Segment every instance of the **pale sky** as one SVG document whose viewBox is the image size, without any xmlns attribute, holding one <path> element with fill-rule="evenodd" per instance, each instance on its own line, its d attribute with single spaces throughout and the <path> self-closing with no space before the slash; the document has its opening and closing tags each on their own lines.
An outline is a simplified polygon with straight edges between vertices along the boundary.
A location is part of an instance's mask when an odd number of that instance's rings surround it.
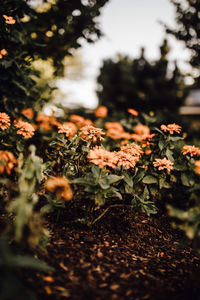
<svg viewBox="0 0 200 300">
<path fill-rule="evenodd" d="M 159 57 L 159 48 L 165 36 L 164 28 L 158 23 L 161 21 L 175 27 L 175 11 L 173 6 L 169 0 L 111 0 L 103 7 L 101 16 L 98 19 L 101 29 L 104 35 L 99 41 L 94 44 L 86 44 L 84 41 L 81 51 L 86 66 L 85 71 L 85 76 L 84 80 L 74 82 L 64 79 L 58 84 L 63 92 L 69 95 L 66 99 L 66 103 L 73 102 L 84 103 L 85 107 L 94 108 L 98 102 L 95 92 L 96 88 L 96 78 L 99 72 L 99 69 L 102 64 L 103 59 L 110 58 L 114 58 L 118 53 L 130 56 L 132 58 L 137 58 L 140 54 L 141 47 L 146 47 L 146 58 L 153 60 Z M 183 69 L 187 70 L 187 66 L 183 63 L 189 56 L 188 51 L 184 49 L 184 45 L 178 42 L 172 37 L 168 38 L 170 45 L 173 50 L 170 56 L 171 60 L 177 59 Z"/>
</svg>

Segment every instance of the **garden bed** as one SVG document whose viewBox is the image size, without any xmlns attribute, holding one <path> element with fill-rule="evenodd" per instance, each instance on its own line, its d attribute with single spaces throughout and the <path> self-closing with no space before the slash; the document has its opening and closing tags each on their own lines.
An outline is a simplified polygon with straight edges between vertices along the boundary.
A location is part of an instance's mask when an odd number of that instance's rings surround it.
<svg viewBox="0 0 200 300">
<path fill-rule="evenodd" d="M 80 224 L 71 223 L 66 217 L 70 218 L 69 211 L 62 210 L 58 223 L 56 215 L 48 219 L 47 226 L 51 233 L 51 237 L 45 253 L 41 258 L 55 268 L 55 272 L 48 275 L 41 272 L 33 273 L 28 271 L 25 275 L 26 281 L 30 287 L 36 291 L 39 299 L 61 299 L 65 298 L 72 299 L 148 299 L 172 299 L 176 300 L 199 299 L 198 271 L 199 261 L 190 247 L 180 246 L 181 233 L 171 228 L 169 221 L 165 214 L 160 213 L 150 218 L 138 213 L 134 221 L 130 210 L 124 211 L 115 208 L 108 211 L 103 218 L 90 228 Z"/>
</svg>

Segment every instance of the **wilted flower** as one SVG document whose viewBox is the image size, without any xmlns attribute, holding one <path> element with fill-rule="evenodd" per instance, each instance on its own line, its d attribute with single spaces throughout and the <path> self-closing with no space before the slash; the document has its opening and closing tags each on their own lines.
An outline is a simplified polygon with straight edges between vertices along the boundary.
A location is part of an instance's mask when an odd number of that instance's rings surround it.
<svg viewBox="0 0 200 300">
<path fill-rule="evenodd" d="M 8 151 L 4 151 L 0 150 L 0 174 L 2 174 L 6 169 L 7 174 L 11 174 L 11 172 L 15 165 L 17 164 L 17 160 L 12 153 Z"/>
<path fill-rule="evenodd" d="M 75 124 L 71 122 L 66 122 L 57 126 L 58 128 L 58 133 L 65 133 L 66 137 L 69 137 L 70 141 L 73 138 L 77 131 L 77 128 Z"/>
<path fill-rule="evenodd" d="M 153 166 L 156 167 L 158 167 L 158 171 L 159 170 L 167 169 L 169 171 L 173 170 L 173 163 L 169 160 L 166 158 L 162 158 L 164 159 L 155 159 L 154 163 L 153 161 Z"/>
<path fill-rule="evenodd" d="M 103 168 L 105 166 L 112 167 L 110 168 L 115 168 L 116 164 L 118 160 L 114 152 L 110 152 L 101 148 L 97 146 L 97 147 L 94 148 L 90 150 L 88 157 L 88 158 L 93 164 L 97 165 L 101 168 Z"/>
<path fill-rule="evenodd" d="M 71 200 L 73 196 L 73 193 L 70 187 L 68 179 L 63 177 L 53 177 L 55 178 L 50 178 L 46 181 L 45 185 L 45 189 L 51 192 L 55 192 L 58 200 L 62 200 L 62 198 L 66 200 L 67 201 Z"/>
<path fill-rule="evenodd" d="M 182 149 L 183 156 L 184 155 L 190 154 L 191 157 L 195 155 L 198 156 L 200 156 L 200 148 L 196 147 L 192 145 L 184 145 Z"/>
<path fill-rule="evenodd" d="M 2 112 L 0 114 L 0 128 L 3 130 L 7 129 L 10 125 L 10 118 L 6 113 Z"/>
<path fill-rule="evenodd" d="M 130 143 L 132 144 L 127 144 L 126 146 L 122 146 L 121 148 L 121 152 L 122 151 L 131 155 L 134 156 L 136 162 L 136 160 L 138 161 L 143 153 L 143 152 L 140 146 L 134 143 Z"/>
<path fill-rule="evenodd" d="M 16 20 L 11 16 L 3 15 L 4 19 L 5 19 L 5 23 L 10 24 L 12 25 L 16 23 Z"/>
<path fill-rule="evenodd" d="M 162 131 L 167 132 L 167 131 L 171 134 L 175 133 L 173 132 L 180 133 L 182 129 L 182 127 L 174 123 L 172 124 L 168 124 L 167 126 L 165 125 L 161 125 L 160 127 Z"/>
<path fill-rule="evenodd" d="M 17 120 L 19 121 L 15 121 L 15 127 L 20 129 L 17 130 L 17 134 L 23 135 L 26 138 L 31 138 L 34 134 L 35 130 L 33 126 L 30 123 L 22 121 L 23 120 Z"/>
<path fill-rule="evenodd" d="M 136 109 L 129 108 L 128 111 L 131 115 L 137 117 L 139 115 L 138 111 L 134 110 Z"/>
<path fill-rule="evenodd" d="M 145 136 L 150 134 L 150 130 L 149 127 L 148 127 L 145 125 L 139 124 L 135 126 L 134 131 L 137 135 L 143 136 L 143 135 Z"/>
<path fill-rule="evenodd" d="M 97 117 L 106 118 L 108 114 L 108 108 L 107 107 L 102 105 L 103 106 L 100 106 L 95 110 L 94 115 Z"/>
<path fill-rule="evenodd" d="M 87 140 L 91 140 L 94 144 L 95 143 L 99 140 L 101 141 L 102 140 L 103 142 L 104 138 L 101 136 L 105 134 L 106 133 L 102 132 L 102 129 L 100 128 L 98 128 L 89 125 L 82 127 L 80 130 L 80 135 L 83 139 Z"/>
<path fill-rule="evenodd" d="M 32 119 L 34 117 L 34 113 L 32 108 L 26 108 L 28 109 L 23 109 L 21 113 L 25 116 L 29 118 L 30 119 Z"/>
<path fill-rule="evenodd" d="M 135 168 L 136 163 L 137 159 L 138 158 L 136 158 L 130 154 L 123 151 L 117 151 L 119 152 L 115 152 L 115 154 L 117 158 L 117 165 L 119 166 L 123 166 L 127 168 L 127 169 L 131 168 Z"/>
<path fill-rule="evenodd" d="M 196 160 L 198 161 L 195 161 L 194 166 L 195 164 L 195 168 L 194 170 L 199 176 L 200 174 L 200 160 Z"/>
</svg>

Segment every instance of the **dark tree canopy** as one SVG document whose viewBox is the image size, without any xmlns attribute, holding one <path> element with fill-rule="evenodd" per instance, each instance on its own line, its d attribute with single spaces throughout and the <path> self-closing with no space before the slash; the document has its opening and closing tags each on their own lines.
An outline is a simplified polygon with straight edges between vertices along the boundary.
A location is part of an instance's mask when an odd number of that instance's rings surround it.
<svg viewBox="0 0 200 300">
<path fill-rule="evenodd" d="M 56 68 L 57 73 L 62 74 L 62 61 L 65 56 L 70 54 L 71 50 L 80 47 L 79 38 L 82 38 L 89 42 L 94 42 L 101 34 L 96 17 L 99 16 L 101 7 L 109 0 L 72 0 L 57 0 L 50 4 L 50 1 L 42 1 L 48 3 L 50 8 L 40 11 L 30 4 L 34 4 L 34 0 L 29 1 L 23 0 L 6 0 L 1 1 L 0 12 L 0 50 L 7 54 L 0 57 L 0 109 L 16 115 L 24 107 L 30 107 L 37 101 L 43 101 L 40 98 L 41 90 L 40 92 L 31 76 L 34 72 L 30 67 L 33 60 L 39 58 L 46 59 L 51 58 Z M 11 17 L 14 21 L 10 23 L 7 17 Z"/>
<path fill-rule="evenodd" d="M 184 85 L 184 75 L 183 77 L 175 62 L 173 70 L 170 71 L 167 55 L 169 51 L 169 49 L 166 39 L 160 49 L 160 58 L 153 63 L 148 61 L 145 57 L 143 48 L 141 55 L 138 59 L 131 59 L 127 57 L 123 57 L 119 56 L 117 62 L 111 59 L 105 60 L 101 69 L 97 80 L 100 87 L 97 93 L 99 98 L 99 103 L 108 106 L 112 110 L 125 110 L 131 107 L 136 109 L 145 111 L 163 109 L 169 109 L 176 111 L 183 101 L 185 96 Z"/>
<path fill-rule="evenodd" d="M 171 34 L 176 37 L 176 40 L 183 41 L 188 49 L 192 50 L 191 65 L 195 67 L 200 67 L 200 0 L 171 0 L 175 7 L 176 11 L 176 25 L 177 25 L 175 29 L 167 27 L 167 33 Z"/>
</svg>

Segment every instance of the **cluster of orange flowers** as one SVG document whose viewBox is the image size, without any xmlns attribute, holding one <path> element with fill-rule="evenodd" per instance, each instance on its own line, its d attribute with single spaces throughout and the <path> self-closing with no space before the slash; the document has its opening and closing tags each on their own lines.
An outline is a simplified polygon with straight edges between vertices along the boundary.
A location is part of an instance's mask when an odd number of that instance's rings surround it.
<svg viewBox="0 0 200 300">
<path fill-rule="evenodd" d="M 16 23 L 16 21 L 12 16 L 8 16 L 4 14 L 3 17 L 5 19 L 5 23 L 8 24 L 12 25 Z"/>
<path fill-rule="evenodd" d="M 139 124 L 137 125 L 136 125 L 134 129 L 134 133 L 132 135 L 131 133 L 131 138 L 136 142 L 140 142 L 142 145 L 144 147 L 151 144 L 150 143 L 150 142 L 152 138 L 156 134 L 151 134 L 150 131 L 149 127 L 145 125 Z"/>
<path fill-rule="evenodd" d="M 120 151 L 116 151 L 112 152 L 106 150 L 99 147 L 98 146 L 90 150 L 88 157 L 89 161 L 97 165 L 101 168 L 105 166 L 112 167 L 110 168 L 114 168 L 117 166 L 124 166 L 129 169 L 130 168 L 134 168 L 136 164 L 136 163 L 140 158 L 143 152 L 141 150 L 140 146 L 137 145 L 133 143 L 126 146 L 123 146 Z"/>
<path fill-rule="evenodd" d="M 73 116 L 72 114 L 69 118 L 70 122 L 74 123 L 77 127 L 83 127 L 89 125 L 93 126 L 93 122 L 91 120 L 87 119 L 86 119 L 83 117 L 82 116 L 73 114 Z"/>
<path fill-rule="evenodd" d="M 138 158 L 135 157 L 130 154 L 123 151 L 117 151 L 119 152 L 115 152 L 115 154 L 117 158 L 117 166 L 123 166 L 127 168 L 127 169 L 131 168 L 135 168 L 136 162 Z"/>
<path fill-rule="evenodd" d="M 169 124 L 166 126 L 167 125 L 162 125 L 160 126 L 161 130 L 165 132 L 169 132 L 170 134 L 174 134 L 176 131 L 176 133 L 180 133 L 182 129 L 182 127 L 174 123 L 173 124 Z"/>
<path fill-rule="evenodd" d="M 47 132 L 51 130 L 52 128 L 52 126 L 56 126 L 60 125 L 60 124 L 54 116 L 50 116 L 40 113 L 42 114 L 40 114 L 36 117 L 36 121 L 39 123 L 39 127 L 46 131 Z"/>
<path fill-rule="evenodd" d="M 134 143 L 132 143 L 121 147 L 121 151 L 125 152 L 126 153 L 132 155 L 130 156 L 134 156 L 134 159 L 137 161 L 139 161 L 140 157 L 142 156 L 143 152 L 140 146 Z"/>
<path fill-rule="evenodd" d="M 106 118 L 108 114 L 108 108 L 107 107 L 102 105 L 103 106 L 100 106 L 96 109 L 94 113 L 95 117 Z"/>
<path fill-rule="evenodd" d="M 112 167 L 110 168 L 115 168 L 116 164 L 117 164 L 117 160 L 118 160 L 114 152 L 110 152 L 97 146 L 92 149 L 91 149 L 89 153 L 88 158 L 93 164 L 97 165 L 101 168 L 103 168 L 105 166 Z"/>
<path fill-rule="evenodd" d="M 195 168 L 194 170 L 199 176 L 200 174 L 200 160 L 196 160 L 198 161 L 195 161 L 194 166 L 195 164 Z"/>
<path fill-rule="evenodd" d="M 31 138 L 34 134 L 35 130 L 33 126 L 29 123 L 21 120 L 20 118 L 19 120 L 15 121 L 14 124 L 17 129 L 18 127 L 17 134 L 19 134 L 25 137 L 26 138 Z"/>
<path fill-rule="evenodd" d="M 172 169 L 173 171 L 173 163 L 169 160 L 166 158 L 162 158 L 164 159 L 155 159 L 154 163 L 153 161 L 153 166 L 156 167 L 158 167 L 158 170 L 168 169 L 166 170 L 170 172 Z"/>
<path fill-rule="evenodd" d="M 195 156 L 193 155 L 200 156 L 200 148 L 196 147 L 192 145 L 185 145 L 184 147 L 183 145 L 182 151 L 183 155 L 191 154 L 190 155 L 191 157 Z"/>
<path fill-rule="evenodd" d="M 97 128 L 93 126 L 89 125 L 87 125 L 80 128 L 80 134 L 81 138 L 82 138 L 89 141 L 89 140 L 93 142 L 93 143 L 97 143 L 98 141 L 102 141 L 105 139 L 101 136 L 105 134 L 106 133 L 102 132 L 102 130 L 101 128 Z"/>
<path fill-rule="evenodd" d="M 55 192 L 56 194 L 57 199 L 60 201 L 63 199 L 67 201 L 71 200 L 73 196 L 73 193 L 70 187 L 68 179 L 63 177 L 53 177 L 55 178 L 50 178 L 46 181 L 45 185 L 45 189 L 51 192 Z"/>
<path fill-rule="evenodd" d="M 3 112 L 0 112 L 0 128 L 3 130 L 7 129 L 8 127 L 9 129 L 10 123 L 10 117 L 8 116 L 9 115 Z"/>
<path fill-rule="evenodd" d="M 106 135 L 111 138 L 115 140 L 120 139 L 126 139 L 126 140 L 130 139 L 130 134 L 124 131 L 124 129 L 122 125 L 118 122 L 107 122 L 105 123 L 105 127 L 107 130 Z"/>
<path fill-rule="evenodd" d="M 4 151 L 0 150 L 0 174 L 2 174 L 6 169 L 7 174 L 11 174 L 11 172 L 14 167 L 17 163 L 17 159 L 15 157 L 12 153 L 8 151 Z"/>
<path fill-rule="evenodd" d="M 69 139 L 70 140 L 74 137 L 77 131 L 77 128 L 75 124 L 71 122 L 64 122 L 63 124 L 59 124 L 57 127 L 58 129 L 58 133 L 64 133 Z"/>
<path fill-rule="evenodd" d="M 0 59 L 4 58 L 2 57 L 6 55 L 7 55 L 7 50 L 5 49 L 1 49 L 0 52 Z"/>
</svg>

